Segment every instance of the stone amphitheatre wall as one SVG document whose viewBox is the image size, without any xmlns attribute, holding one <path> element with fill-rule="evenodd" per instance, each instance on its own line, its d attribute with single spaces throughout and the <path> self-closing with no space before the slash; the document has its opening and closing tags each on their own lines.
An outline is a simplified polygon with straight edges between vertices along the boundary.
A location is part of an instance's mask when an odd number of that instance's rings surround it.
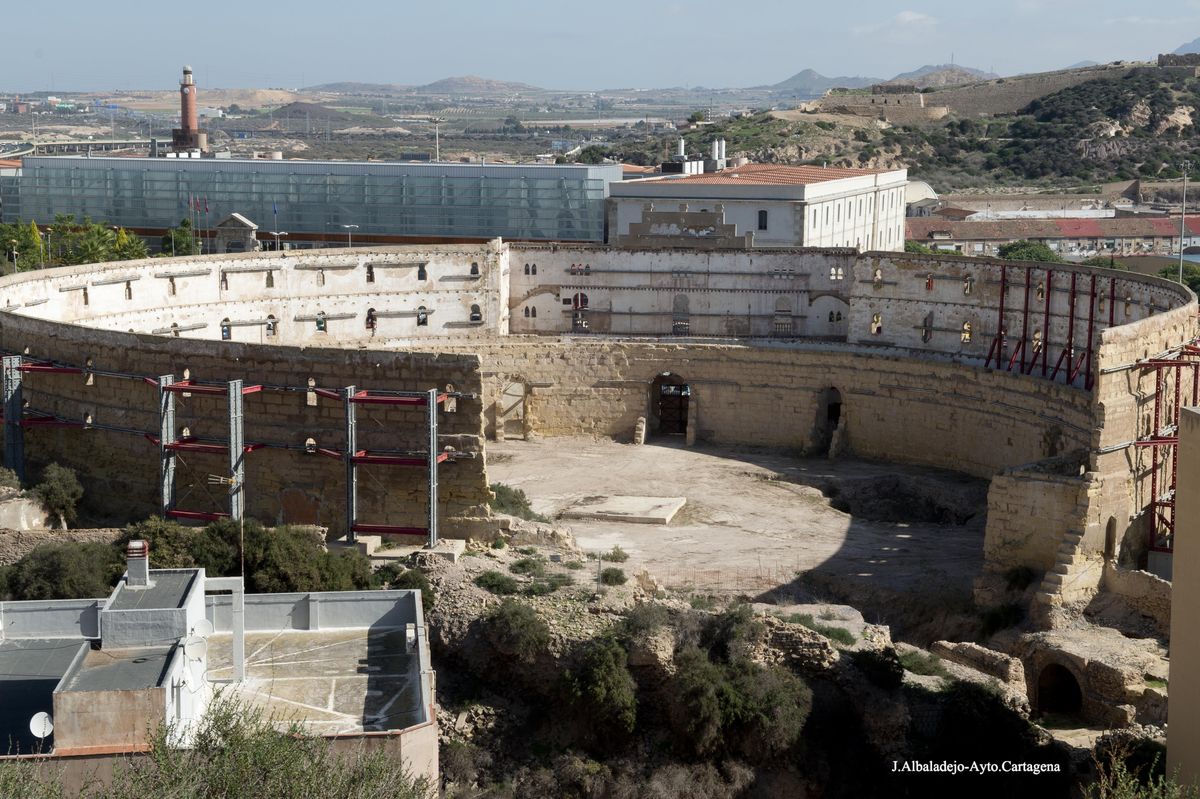
<svg viewBox="0 0 1200 799">
<path fill-rule="evenodd" d="M 205 341 L 105 331 L 0 313 L 0 349 L 78 367 L 90 363 L 95 374 L 26 373 L 22 388 L 29 410 L 77 421 L 89 416 L 96 428 L 32 427 L 25 430 L 26 457 L 32 471 L 53 460 L 79 470 L 92 512 L 119 520 L 158 513 L 159 448 L 141 433 L 157 435 L 159 425 L 157 389 L 134 376 L 185 375 L 196 381 L 245 380 L 247 384 L 305 387 L 311 378 L 317 387 L 338 388 L 351 385 L 374 390 L 426 390 L 451 384 L 460 392 L 479 393 L 479 358 L 469 355 L 353 351 Z M 343 403 L 320 397 L 310 406 L 306 391 L 266 391 L 245 396 L 245 441 L 275 445 L 246 455 L 248 515 L 270 522 L 320 523 L 340 532 L 344 526 L 344 473 L 341 461 L 300 452 L 309 436 L 321 447 L 342 449 L 344 422 Z M 455 413 L 440 413 L 440 443 L 479 457 L 446 464 L 440 469 L 439 508 L 448 528 L 467 528 L 486 516 L 487 491 L 478 400 L 459 399 Z M 361 468 L 359 517 L 363 522 L 423 527 L 425 480 L 422 470 L 373 466 Z M 425 431 L 423 409 L 363 405 L 359 423 L 359 446 L 366 449 L 421 450 Z M 177 507 L 202 511 L 227 510 L 220 489 L 207 485 L 207 474 L 227 474 L 227 455 L 183 453 L 177 470 Z M 204 439 L 227 439 L 229 422 L 223 397 L 178 397 L 177 425 Z"/>
<path fill-rule="evenodd" d="M 994 571 L 1020 564 L 1040 570 L 1075 539 L 1084 558 L 1100 553 L 1110 518 L 1122 530 L 1135 529 L 1149 500 L 1144 450 L 1129 445 L 1145 433 L 1154 375 L 1132 365 L 1196 337 L 1196 304 L 1190 293 L 1154 278 L 1105 270 L 899 253 L 618 251 L 600 247 L 509 246 L 496 241 L 479 247 L 457 245 L 229 256 L 107 264 L 13 276 L 1 281 L 0 349 L 96 370 L 95 378 L 37 372 L 25 375 L 30 409 L 77 421 L 90 414 L 96 426 L 151 432 L 158 428 L 155 388 L 103 372 L 176 376 L 277 385 L 421 390 L 446 386 L 482 395 L 442 415 L 444 444 L 481 454 L 483 435 L 504 435 L 515 400 L 523 416 L 517 430 L 548 436 L 585 434 L 631 440 L 638 417 L 652 418 L 651 382 L 665 371 L 680 376 L 693 390 L 689 430 L 698 441 L 818 452 L 829 442 L 828 404 L 839 401 L 843 439 L 860 456 L 942 467 L 988 478 L 1012 469 L 994 484 L 988 510 Z M 32 462 L 65 461 L 84 471 L 93 497 L 114 512 L 125 504 L 143 514 L 157 508 L 157 448 L 136 434 L 49 427 L 26 431 Z M 317 521 L 339 528 L 344 497 L 340 462 L 276 447 L 249 454 L 249 513 L 271 521 Z M 682 294 L 697 320 L 712 319 L 714 332 L 741 313 L 751 318 L 751 330 L 772 330 L 782 317 L 800 341 L 570 336 L 573 297 L 582 291 L 615 328 L 619 312 L 633 307 L 654 327 L 672 322 Z M 246 397 L 246 439 L 300 447 L 306 437 L 337 450 L 342 436 L 342 404 L 321 398 L 311 406 L 304 391 L 269 391 Z M 423 475 L 366 466 L 360 519 L 367 522 L 420 526 Z M 441 506 L 446 521 L 478 520 L 487 515 L 483 457 L 443 467 Z M 361 425 L 364 449 L 420 449 L 420 415 L 390 408 Z M 224 403 L 194 397 L 181 402 L 180 423 L 201 437 L 224 437 Z M 192 455 L 179 482 L 188 504 L 213 504 L 203 477 L 223 470 L 221 456 Z M 1083 473 L 1056 476 L 1052 511 L 1047 511 L 1047 478 L 1032 463 L 1082 451 Z M 1078 370 L 1073 379 L 1047 379 L 1067 343 L 1071 303 L 1076 308 L 1070 355 Z M 1034 537 L 1017 548 L 1002 545 L 1027 531 Z M 1086 384 L 1089 335 L 1094 386 Z M 540 335 L 508 335 L 510 328 Z"/>
<path fill-rule="evenodd" d="M 1095 67 L 1005 78 L 934 91 L 926 95 L 927 104 L 949 106 L 952 113 L 960 117 L 987 116 L 1017 113 L 1034 100 L 1093 79 L 1102 78 L 1118 78 L 1134 69 L 1138 65 L 1104 65 Z"/>
</svg>

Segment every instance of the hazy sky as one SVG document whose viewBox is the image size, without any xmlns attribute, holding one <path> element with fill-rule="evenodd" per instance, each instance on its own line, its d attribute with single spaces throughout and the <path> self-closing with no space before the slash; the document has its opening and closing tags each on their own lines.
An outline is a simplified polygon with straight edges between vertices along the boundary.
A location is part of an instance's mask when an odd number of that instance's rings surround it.
<svg viewBox="0 0 1200 799">
<path fill-rule="evenodd" d="M 797 0 L 594 0 L 590 2 L 532 0 L 412 2 L 405 0 L 305 0 L 151 4 L 126 0 L 59 0 L 51 5 L 13 0 L 4 5 L 0 51 L 0 91 L 173 88 L 183 63 L 191 63 L 201 86 L 291 88 L 341 80 L 419 84 L 450 76 L 471 74 L 556 88 L 594 88 L 688 86 L 730 87 L 775 83 L 809 66 L 827 76 L 860 75 L 887 77 L 926 64 L 950 61 L 1006 74 L 1060 68 L 1079 61 L 1147 58 L 1200 36 L 1200 0 L 1160 0 L 1135 4 L 1126 0 L 1009 0 L 1002 2 L 856 0 L 838 3 Z"/>
</svg>

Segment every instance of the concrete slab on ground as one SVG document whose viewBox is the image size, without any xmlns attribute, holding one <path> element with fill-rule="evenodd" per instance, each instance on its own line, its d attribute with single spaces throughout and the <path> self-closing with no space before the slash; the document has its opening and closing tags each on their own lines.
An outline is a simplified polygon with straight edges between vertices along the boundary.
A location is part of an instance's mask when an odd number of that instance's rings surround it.
<svg viewBox="0 0 1200 799">
<path fill-rule="evenodd" d="M 604 496 L 585 497 L 562 512 L 561 518 L 646 524 L 667 525 L 686 503 L 686 497 Z"/>
</svg>

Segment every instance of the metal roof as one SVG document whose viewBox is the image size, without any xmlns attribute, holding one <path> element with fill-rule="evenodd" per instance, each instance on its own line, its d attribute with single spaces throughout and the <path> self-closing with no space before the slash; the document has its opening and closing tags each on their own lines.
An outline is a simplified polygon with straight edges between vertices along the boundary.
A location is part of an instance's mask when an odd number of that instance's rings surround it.
<svg viewBox="0 0 1200 799">
<path fill-rule="evenodd" d="M 142 588 L 131 588 L 128 584 L 123 582 L 119 585 L 115 597 L 105 610 L 111 611 L 158 609 L 172 609 L 182 607 L 192 583 L 199 571 L 194 570 L 166 571 L 160 570 L 150 570 L 151 586 Z"/>
<path fill-rule="evenodd" d="M 172 643 L 166 645 L 120 649 L 89 649 L 82 663 L 63 679 L 60 691 L 70 692 L 140 690 L 159 686 L 163 680 L 176 644 Z"/>
</svg>

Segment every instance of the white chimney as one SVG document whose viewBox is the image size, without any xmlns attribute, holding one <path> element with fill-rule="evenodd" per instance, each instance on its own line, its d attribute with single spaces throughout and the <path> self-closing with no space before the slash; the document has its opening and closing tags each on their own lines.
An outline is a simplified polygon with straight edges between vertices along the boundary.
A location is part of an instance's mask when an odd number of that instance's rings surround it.
<svg viewBox="0 0 1200 799">
<path fill-rule="evenodd" d="M 715 161 L 720 158 L 720 145 L 718 140 L 714 139 L 711 145 L 711 160 Z"/>
<path fill-rule="evenodd" d="M 678 141 L 678 154 L 680 157 L 685 156 L 685 141 L 683 137 L 680 137 Z"/>
<path fill-rule="evenodd" d="M 145 588 L 151 586 L 149 575 L 149 546 L 147 540 L 130 540 L 127 546 L 127 573 L 126 586 L 132 588 Z"/>
<path fill-rule="evenodd" d="M 726 150 L 726 140 L 722 138 L 719 143 L 719 159 L 724 161 L 727 157 Z"/>
</svg>

